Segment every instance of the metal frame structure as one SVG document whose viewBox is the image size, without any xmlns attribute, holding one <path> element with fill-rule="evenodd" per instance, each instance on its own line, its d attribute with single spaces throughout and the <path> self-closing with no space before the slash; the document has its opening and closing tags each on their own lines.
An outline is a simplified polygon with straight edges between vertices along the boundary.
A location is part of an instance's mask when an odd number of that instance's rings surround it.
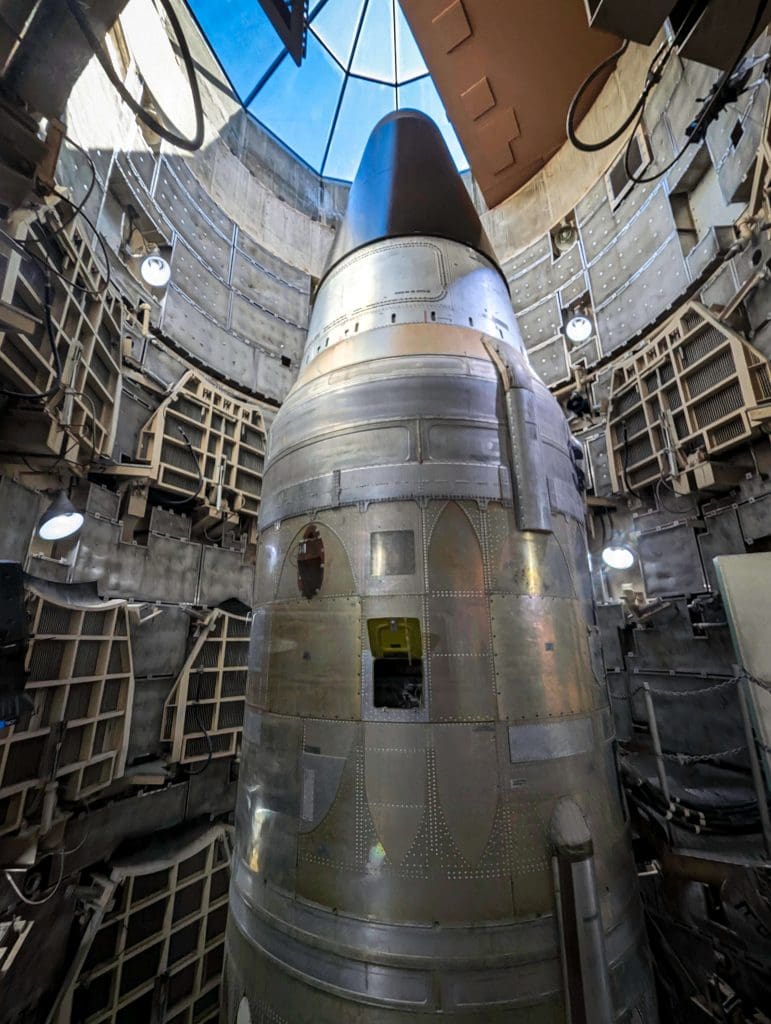
<svg viewBox="0 0 771 1024">
<path fill-rule="evenodd" d="M 140 434 L 136 464 L 113 467 L 113 475 L 143 477 L 183 500 L 190 499 L 208 506 L 211 513 L 222 518 L 233 512 L 255 520 L 260 507 L 266 436 L 263 408 L 259 403 L 246 401 L 197 371 L 189 370 L 174 386 L 165 400 L 153 414 Z"/>
<path fill-rule="evenodd" d="M 128 742 L 134 683 L 126 601 L 106 601 L 102 607 L 59 604 L 30 593 L 31 640 L 27 656 L 29 710 L 15 723 L 0 730 L 0 835 L 18 829 L 26 813 L 30 813 L 30 803 L 38 804 L 39 797 L 27 795 L 52 783 L 60 784 L 69 800 L 85 799 L 123 774 Z"/>
<path fill-rule="evenodd" d="M 400 32 L 411 32 L 397 0 L 386 0 L 393 46 L 393 69 L 390 75 L 368 74 L 357 65 L 357 55 L 366 48 L 376 50 L 384 41 L 366 28 L 368 13 L 373 11 L 373 23 L 377 15 L 376 8 L 385 5 L 382 0 L 357 0 L 348 4 L 347 16 L 352 28 L 347 55 L 330 45 L 315 20 L 329 6 L 341 4 L 341 0 L 315 0 L 307 14 L 307 50 L 304 73 L 305 93 L 312 92 L 320 83 L 309 76 L 308 68 L 312 64 L 310 47 L 314 47 L 322 60 L 341 77 L 335 102 L 331 108 L 331 117 L 321 160 L 312 161 L 281 139 L 299 158 L 319 174 L 330 176 L 329 163 L 330 152 L 342 113 L 345 118 L 344 102 L 351 83 L 361 82 L 392 89 L 393 109 L 416 105 L 414 94 L 403 102 L 401 90 L 421 82 L 433 82 L 428 68 L 400 79 L 398 18 L 402 27 Z M 300 64 L 291 46 L 284 45 L 274 56 L 267 47 L 255 64 L 257 77 L 254 85 L 247 91 L 232 87 L 246 109 L 261 125 L 280 138 L 282 134 L 271 126 L 269 113 L 260 106 L 260 100 L 278 72 L 282 72 L 290 59 Z M 193 0 L 188 0 L 192 11 L 208 23 L 207 10 Z M 202 31 L 215 55 L 219 52 L 214 31 L 207 32 L 202 26 Z M 443 129 L 447 143 L 457 143 L 452 126 L 447 122 Z M 269 9 L 277 0 L 263 0 L 262 5 L 273 24 L 277 21 Z M 223 56 L 223 70 L 229 78 L 229 69 L 236 71 L 227 56 Z M 461 171 L 469 170 L 465 157 L 459 167 Z M 297 6 L 307 8 L 307 0 Z M 439 111 L 443 107 L 437 95 Z"/>
<path fill-rule="evenodd" d="M 47 400 L 42 418 L 38 409 L 19 407 L 0 435 L 4 458 L 13 461 L 37 452 L 48 461 L 54 455 L 76 467 L 111 454 L 120 406 L 121 389 L 120 350 L 123 326 L 123 305 L 117 292 L 110 287 L 92 245 L 76 220 L 70 222 L 49 214 L 49 241 L 45 246 L 31 233 L 19 240 L 19 249 L 10 248 L 0 291 L 3 307 L 0 317 L 0 375 L 12 390 L 29 394 L 32 401 L 55 384 L 54 362 L 46 322 L 44 272 L 40 262 L 51 265 L 53 299 L 50 310 L 52 332 L 62 365 L 61 388 Z M 24 247 L 35 254 L 38 262 L 21 257 Z"/>
<path fill-rule="evenodd" d="M 201 623 L 199 633 L 165 704 L 162 740 L 170 744 L 168 759 L 171 763 L 187 764 L 205 760 L 210 757 L 232 757 L 240 748 L 246 691 L 250 620 L 214 608 Z"/>
<path fill-rule="evenodd" d="M 708 458 L 747 440 L 759 429 L 751 411 L 771 398 L 771 379 L 768 362 L 742 338 L 697 302 L 688 302 L 644 343 L 643 347 L 613 368 L 608 410 L 607 434 L 612 491 L 622 493 L 653 484 L 663 477 L 676 476 L 689 465 L 688 456 L 702 450 Z"/>
<path fill-rule="evenodd" d="M 112 904 L 95 930 L 89 950 L 81 950 L 82 966 L 74 988 L 72 1018 L 92 1024 L 121 1024 L 125 1021 L 153 1020 L 163 1024 L 201 1024 L 218 1019 L 220 979 L 227 908 L 230 852 L 229 829 L 221 824 L 187 839 L 184 847 L 153 846 L 140 858 L 115 863 L 109 879 L 115 890 Z M 59 998 L 64 1014 L 55 1020 L 66 1021 L 66 1000 Z"/>
</svg>

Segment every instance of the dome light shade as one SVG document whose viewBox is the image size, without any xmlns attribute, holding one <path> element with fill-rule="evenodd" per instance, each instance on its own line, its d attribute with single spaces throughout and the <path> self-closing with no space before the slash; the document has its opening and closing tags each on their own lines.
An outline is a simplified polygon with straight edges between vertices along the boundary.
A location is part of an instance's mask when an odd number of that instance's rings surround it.
<svg viewBox="0 0 771 1024">
<path fill-rule="evenodd" d="M 570 341 L 580 344 L 588 340 L 591 336 L 594 330 L 592 320 L 584 314 L 575 314 L 567 322 L 565 328 L 566 335 Z"/>
<path fill-rule="evenodd" d="M 168 260 L 158 251 L 153 251 L 144 257 L 140 266 L 140 272 L 143 279 L 150 287 L 157 288 L 163 288 L 167 286 L 170 280 L 171 274 L 171 268 Z"/>
<path fill-rule="evenodd" d="M 84 516 L 73 505 L 65 493 L 61 491 L 54 499 L 48 509 L 40 517 L 37 527 L 37 533 L 40 538 L 47 541 L 56 541 L 71 537 L 80 531 L 84 522 Z"/>
<path fill-rule="evenodd" d="M 602 552 L 602 558 L 604 563 L 608 568 L 615 569 L 628 569 L 633 565 L 635 558 L 632 548 L 625 544 L 612 544 L 605 547 Z"/>
</svg>

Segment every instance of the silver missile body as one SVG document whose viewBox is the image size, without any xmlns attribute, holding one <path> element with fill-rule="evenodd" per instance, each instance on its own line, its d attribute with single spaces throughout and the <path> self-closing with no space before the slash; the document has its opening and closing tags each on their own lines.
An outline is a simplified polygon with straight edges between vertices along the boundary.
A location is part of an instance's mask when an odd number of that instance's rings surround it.
<svg viewBox="0 0 771 1024">
<path fill-rule="evenodd" d="M 300 375 L 273 424 L 266 467 L 225 972 L 225 1020 L 293 1024 L 361 1024 L 434 1021 L 653 1024 L 657 1019 L 634 864 L 616 776 L 612 725 L 593 615 L 580 480 L 568 426 L 556 401 L 529 368 L 504 278 L 438 131 L 425 116 L 405 110 L 382 120 L 371 136 L 314 309 Z"/>
</svg>

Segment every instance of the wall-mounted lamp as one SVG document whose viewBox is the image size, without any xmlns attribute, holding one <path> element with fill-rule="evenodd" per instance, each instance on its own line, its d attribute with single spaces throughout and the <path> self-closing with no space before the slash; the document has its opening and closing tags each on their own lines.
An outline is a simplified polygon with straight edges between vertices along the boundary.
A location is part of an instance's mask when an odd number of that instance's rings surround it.
<svg viewBox="0 0 771 1024">
<path fill-rule="evenodd" d="M 565 333 L 569 341 L 575 344 L 582 344 L 588 340 L 594 332 L 594 325 L 592 320 L 583 309 L 576 309 L 568 314 L 565 324 Z"/>
<path fill-rule="evenodd" d="M 60 491 L 51 503 L 49 507 L 39 518 L 36 531 L 38 536 L 45 541 L 55 541 L 73 537 L 81 531 L 84 521 L 84 515 L 76 509 L 64 491 Z"/>
<path fill-rule="evenodd" d="M 159 247 L 144 256 L 140 265 L 140 273 L 144 281 L 152 288 L 164 288 L 168 285 L 171 275 L 171 267 L 169 261 Z M 170 256 L 170 247 L 163 247 L 169 250 Z"/>
<path fill-rule="evenodd" d="M 172 247 L 162 242 L 162 236 L 155 231 L 141 230 L 133 225 L 128 239 L 122 247 L 122 252 L 129 261 L 133 273 L 152 289 L 162 290 L 167 287 L 171 278 L 171 265 Z"/>
<path fill-rule="evenodd" d="M 611 569 L 622 570 L 631 568 L 635 560 L 635 555 L 633 549 L 627 544 L 620 541 L 615 541 L 604 548 L 602 552 L 602 559 L 607 568 Z"/>
</svg>

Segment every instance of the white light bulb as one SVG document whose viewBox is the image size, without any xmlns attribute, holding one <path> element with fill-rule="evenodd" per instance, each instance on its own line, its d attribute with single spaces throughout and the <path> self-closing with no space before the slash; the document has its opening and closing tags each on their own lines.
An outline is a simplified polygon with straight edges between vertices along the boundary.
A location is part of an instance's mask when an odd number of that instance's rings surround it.
<svg viewBox="0 0 771 1024">
<path fill-rule="evenodd" d="M 609 568 L 616 569 L 628 569 L 633 565 L 635 558 L 634 553 L 630 547 L 626 545 L 609 545 L 603 549 L 602 554 L 603 561 Z"/>
<path fill-rule="evenodd" d="M 140 266 L 140 272 L 143 279 L 147 284 L 154 288 L 163 288 L 169 283 L 171 275 L 171 270 L 169 262 L 162 256 L 157 253 L 152 253 L 145 257 Z"/>
<path fill-rule="evenodd" d="M 43 540 L 52 541 L 64 539 L 76 533 L 83 527 L 84 517 L 80 512 L 75 511 L 54 516 L 40 526 L 38 533 Z"/>
<path fill-rule="evenodd" d="M 582 343 L 588 340 L 591 336 L 593 332 L 593 324 L 590 318 L 582 314 L 577 314 L 569 319 L 565 328 L 568 339 L 576 343 Z"/>
</svg>

